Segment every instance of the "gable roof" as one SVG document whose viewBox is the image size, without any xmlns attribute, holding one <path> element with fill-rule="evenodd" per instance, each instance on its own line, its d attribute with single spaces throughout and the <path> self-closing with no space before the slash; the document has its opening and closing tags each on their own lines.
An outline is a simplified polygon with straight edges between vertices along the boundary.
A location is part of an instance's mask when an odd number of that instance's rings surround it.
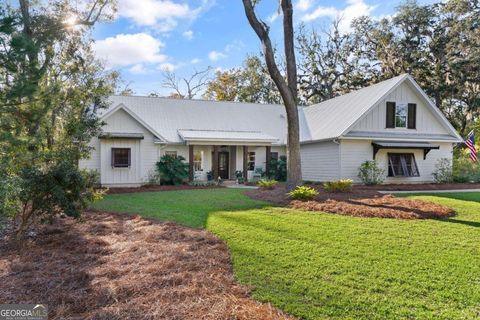
<svg viewBox="0 0 480 320">
<path fill-rule="evenodd" d="M 101 117 L 105 119 L 111 114 L 115 112 L 119 106 L 135 115 L 135 119 L 140 120 L 159 138 L 167 143 L 184 143 L 183 135 L 188 133 L 213 139 L 232 138 L 243 136 L 282 145 L 286 144 L 287 129 L 285 111 L 282 105 L 196 100 L 187 100 L 153 97 L 127 96 L 111 96 L 111 108 Z"/>
<path fill-rule="evenodd" d="M 333 98 L 318 104 L 301 108 L 300 112 L 304 114 L 300 116 L 302 130 L 301 131 L 301 142 L 328 140 L 335 139 L 347 135 L 350 130 L 379 102 L 403 83 L 407 82 L 418 92 L 425 103 L 439 121 L 450 133 L 450 140 L 455 141 L 462 140 L 456 131 L 440 111 L 427 96 L 410 75 L 406 74 L 398 76 L 341 96 Z"/>
<path fill-rule="evenodd" d="M 154 97 L 128 96 L 111 96 L 111 107 L 103 113 L 102 119 L 106 119 L 119 109 L 123 109 L 158 138 L 159 143 L 184 143 L 189 140 L 194 141 L 206 140 L 217 141 L 228 140 L 270 143 L 281 145 L 286 145 L 287 129 L 286 114 L 283 105 L 197 100 L 188 100 Z M 404 74 L 355 91 L 308 107 L 299 107 L 300 141 L 304 143 L 336 139 L 343 137 L 353 137 L 350 130 L 361 120 L 383 99 L 405 81 L 418 93 L 432 113 L 445 128 L 449 134 L 441 135 L 418 135 L 418 139 L 459 142 L 463 140 L 445 117 L 408 73 Z M 408 137 L 406 135 L 389 137 L 394 140 Z M 390 133 L 377 133 L 385 136 Z"/>
</svg>

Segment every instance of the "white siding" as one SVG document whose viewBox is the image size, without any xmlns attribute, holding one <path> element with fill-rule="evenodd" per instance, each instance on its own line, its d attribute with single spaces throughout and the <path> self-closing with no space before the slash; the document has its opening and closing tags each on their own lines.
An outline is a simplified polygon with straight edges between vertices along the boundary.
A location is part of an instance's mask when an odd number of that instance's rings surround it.
<svg viewBox="0 0 480 320">
<path fill-rule="evenodd" d="M 413 132 L 435 134 L 449 134 L 450 132 L 443 126 L 425 103 L 417 91 L 412 89 L 408 83 L 404 82 L 371 110 L 350 130 L 353 131 L 359 131 L 382 132 L 389 131 L 400 132 L 402 131 L 411 133 Z M 386 101 L 390 101 L 398 103 L 417 103 L 416 129 L 403 129 L 399 128 L 391 129 L 386 129 Z"/>
<path fill-rule="evenodd" d="M 381 149 L 376 156 L 376 160 L 380 167 L 385 170 L 385 183 L 407 183 L 430 182 L 434 181 L 432 174 L 435 168 L 437 161 L 441 158 L 445 158 L 452 159 L 452 143 L 432 143 L 441 147 L 437 150 L 431 150 L 424 161 L 423 156 L 423 150 L 409 149 L 402 150 L 394 149 Z M 341 177 L 351 179 L 357 182 L 362 182 L 357 178 L 359 166 L 365 161 L 373 159 L 373 148 L 370 141 L 366 140 L 341 140 L 340 148 L 341 160 Z M 388 160 L 387 153 L 413 153 L 417 164 L 420 175 L 419 177 L 387 177 L 388 171 Z"/>
<path fill-rule="evenodd" d="M 85 159 L 81 159 L 79 162 L 79 166 L 80 168 L 94 171 L 98 171 L 100 173 L 101 166 L 100 155 L 100 140 L 95 137 L 90 141 L 89 146 L 92 148 L 89 157 Z"/>
<path fill-rule="evenodd" d="M 103 128 L 103 132 L 130 133 L 142 133 L 145 138 L 141 140 L 123 139 L 100 139 L 96 138 L 92 139 L 91 145 L 95 148 L 92 152 L 90 159 L 81 160 L 79 164 L 81 168 L 100 171 L 102 185 L 108 186 L 112 185 L 121 186 L 127 186 L 140 185 L 148 181 L 149 174 L 154 170 L 155 164 L 159 158 L 159 146 L 154 143 L 154 136 L 145 128 L 127 113 L 123 110 L 119 110 L 106 119 L 106 124 Z M 116 147 L 127 148 L 131 148 L 131 159 L 132 163 L 130 168 L 111 168 L 111 149 Z"/>
<path fill-rule="evenodd" d="M 301 145 L 301 156 L 302 176 L 303 180 L 320 181 L 327 181 L 339 179 L 340 159 L 339 145 L 331 141 L 326 142 L 321 142 Z"/>
</svg>

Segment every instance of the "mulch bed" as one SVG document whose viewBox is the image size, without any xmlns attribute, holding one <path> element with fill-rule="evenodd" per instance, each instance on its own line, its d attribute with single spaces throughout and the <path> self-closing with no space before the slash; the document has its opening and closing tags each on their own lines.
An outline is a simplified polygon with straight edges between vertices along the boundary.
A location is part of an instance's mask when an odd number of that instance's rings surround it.
<svg viewBox="0 0 480 320">
<path fill-rule="evenodd" d="M 267 190 L 259 189 L 246 191 L 245 194 L 254 199 L 272 202 L 276 204 L 309 211 L 319 211 L 331 213 L 361 217 L 374 217 L 387 218 L 410 219 L 443 218 L 454 216 L 455 214 L 454 210 L 448 207 L 421 200 L 402 198 L 398 198 L 391 195 L 385 195 L 378 193 L 379 189 L 384 190 L 383 186 L 376 187 L 358 186 L 354 186 L 351 192 L 326 192 L 321 185 L 310 185 L 319 191 L 319 195 L 313 201 L 292 201 L 285 192 L 287 192 L 284 186 L 279 186 L 272 190 Z M 417 186 L 423 186 L 427 191 L 427 185 L 414 185 Z"/>
<path fill-rule="evenodd" d="M 146 185 L 139 187 L 128 187 L 116 188 L 118 187 L 108 189 L 107 194 L 120 194 L 124 193 L 145 192 L 170 191 L 183 190 L 201 189 L 205 189 L 224 188 L 224 186 L 194 186 L 184 184 L 186 185 Z"/>
<path fill-rule="evenodd" d="M 69 218 L 58 219 L 53 225 L 45 225 L 38 227 L 36 236 L 19 243 L 3 240 L 0 244 L 0 302 L 5 303 L 43 303 L 48 305 L 50 319 L 266 319 L 290 319 L 287 315 L 269 305 L 257 302 L 249 298 L 249 289 L 234 282 L 229 254 L 226 245 L 207 231 L 187 228 L 171 223 L 159 223 L 142 218 L 110 213 L 86 212 L 81 223 Z"/>
</svg>

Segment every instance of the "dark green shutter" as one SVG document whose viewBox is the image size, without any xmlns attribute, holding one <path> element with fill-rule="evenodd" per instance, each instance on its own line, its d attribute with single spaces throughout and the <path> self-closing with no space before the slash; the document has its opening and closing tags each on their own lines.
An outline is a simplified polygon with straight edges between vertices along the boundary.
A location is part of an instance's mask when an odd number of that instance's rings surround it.
<svg viewBox="0 0 480 320">
<path fill-rule="evenodd" d="M 386 105 L 386 128 L 395 128 L 395 109 L 396 107 L 395 102 L 387 102 Z"/>
<path fill-rule="evenodd" d="M 416 129 L 416 104 L 410 103 L 408 105 L 408 129 Z"/>
</svg>

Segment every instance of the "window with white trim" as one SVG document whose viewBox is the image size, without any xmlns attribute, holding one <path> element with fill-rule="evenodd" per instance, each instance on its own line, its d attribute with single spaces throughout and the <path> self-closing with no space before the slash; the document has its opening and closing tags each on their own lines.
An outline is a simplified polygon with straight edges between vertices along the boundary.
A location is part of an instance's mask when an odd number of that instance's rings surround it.
<svg viewBox="0 0 480 320">
<path fill-rule="evenodd" d="M 405 154 L 395 153 L 388 153 L 388 177 L 415 177 L 420 176 L 417 165 L 415 159 L 414 154 L 410 153 Z"/>
</svg>

